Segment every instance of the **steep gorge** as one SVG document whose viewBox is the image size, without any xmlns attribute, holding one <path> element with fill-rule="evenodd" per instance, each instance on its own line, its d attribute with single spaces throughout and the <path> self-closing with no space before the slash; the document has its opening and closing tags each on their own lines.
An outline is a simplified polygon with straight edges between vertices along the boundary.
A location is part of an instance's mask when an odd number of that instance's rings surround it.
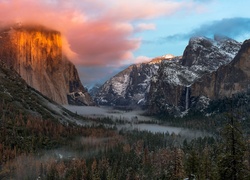
<svg viewBox="0 0 250 180">
<path fill-rule="evenodd" d="M 14 68 L 28 84 L 46 96 L 60 104 L 65 104 L 92 105 L 94 104 L 90 96 L 82 85 L 78 75 L 77 69 L 75 67 L 62 52 L 62 40 L 61 33 L 57 31 L 48 29 L 41 26 L 15 26 L 2 30 L 0 33 L 0 60 L 6 63 L 10 67 Z M 77 96 L 72 96 L 72 94 L 77 94 Z"/>
</svg>

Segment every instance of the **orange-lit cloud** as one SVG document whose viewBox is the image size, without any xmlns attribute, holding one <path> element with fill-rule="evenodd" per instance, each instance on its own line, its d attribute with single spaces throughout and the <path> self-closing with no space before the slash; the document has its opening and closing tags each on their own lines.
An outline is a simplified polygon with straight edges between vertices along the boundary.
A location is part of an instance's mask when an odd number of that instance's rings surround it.
<svg viewBox="0 0 250 180">
<path fill-rule="evenodd" d="M 153 0 L 137 0 L 132 3 L 127 0 L 105 0 L 72 0 L 71 1 L 65 0 L 0 0 L 0 23 L 2 24 L 19 22 L 26 23 L 32 23 L 41 24 L 58 30 L 62 32 L 66 39 L 63 40 L 65 46 L 64 51 L 72 58 L 75 63 L 87 66 L 97 66 L 117 64 L 124 64 L 123 61 L 126 61 L 130 58 L 134 59 L 132 54 L 136 49 L 140 47 L 141 40 L 133 36 L 137 30 L 150 30 L 155 29 L 155 25 L 142 23 L 135 25 L 133 23 L 134 21 L 150 19 L 160 16 L 173 14 L 175 12 L 183 8 L 189 7 L 191 5 L 179 1 Z"/>
</svg>

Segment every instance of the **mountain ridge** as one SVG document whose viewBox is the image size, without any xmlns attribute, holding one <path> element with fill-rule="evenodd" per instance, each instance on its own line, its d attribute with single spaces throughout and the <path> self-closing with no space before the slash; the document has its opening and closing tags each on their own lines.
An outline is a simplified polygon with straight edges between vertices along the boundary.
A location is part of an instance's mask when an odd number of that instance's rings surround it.
<svg viewBox="0 0 250 180">
<path fill-rule="evenodd" d="M 131 79 L 128 84 L 128 85 L 123 91 L 124 94 L 128 93 L 132 94 L 137 91 L 133 91 L 133 82 L 137 77 L 131 74 L 138 74 L 138 70 L 131 68 L 137 65 L 132 65 L 127 69 L 123 70 L 123 75 L 119 73 L 105 83 L 100 89 L 98 94 L 95 99 L 99 104 L 101 99 L 114 103 L 101 104 L 104 105 L 114 105 L 112 106 L 121 105 L 138 105 L 138 102 L 144 102 L 140 105 L 147 109 L 149 114 L 155 114 L 169 112 L 179 113 L 188 109 L 195 104 L 193 101 L 199 101 L 200 106 L 205 106 L 209 101 L 209 97 L 200 95 L 198 99 L 193 97 L 192 84 L 193 84 L 207 74 L 214 72 L 219 68 L 230 63 L 238 52 L 242 44 L 228 37 L 215 35 L 213 39 L 202 37 L 192 37 L 184 51 L 183 56 L 172 57 L 167 55 L 168 59 L 163 56 L 157 58 L 161 59 L 157 66 L 157 70 L 147 79 L 147 88 L 140 92 L 141 94 L 141 99 L 137 99 L 137 103 L 133 102 L 129 100 L 123 104 L 115 101 L 114 98 L 109 98 L 112 92 L 105 90 L 104 87 L 111 87 L 115 83 L 115 79 L 120 78 L 124 80 L 125 75 Z M 129 99 L 129 96 L 124 95 L 123 99 Z M 113 94 L 113 97 L 117 95 L 118 94 Z M 146 81 L 145 77 L 142 81 Z M 154 60 L 150 61 L 154 63 Z M 199 92 L 197 89 L 197 95 Z"/>
<path fill-rule="evenodd" d="M 144 105 L 145 101 L 145 95 L 148 91 L 150 87 L 150 81 L 159 68 L 159 64 L 166 58 L 164 57 L 158 57 L 153 59 L 149 62 L 140 63 L 131 65 L 127 68 L 117 74 L 103 84 L 99 89 L 95 96 L 95 100 L 97 104 L 101 105 L 122 106 L 131 106 Z"/>
</svg>

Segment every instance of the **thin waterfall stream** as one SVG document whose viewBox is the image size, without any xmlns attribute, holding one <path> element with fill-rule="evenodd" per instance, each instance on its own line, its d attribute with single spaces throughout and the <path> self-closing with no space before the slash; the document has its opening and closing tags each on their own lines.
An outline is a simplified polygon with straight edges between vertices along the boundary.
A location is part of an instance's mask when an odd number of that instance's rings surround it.
<svg viewBox="0 0 250 180">
<path fill-rule="evenodd" d="M 186 90 L 186 94 L 185 105 L 185 109 L 186 111 L 189 107 L 189 88 L 187 85 Z"/>
</svg>

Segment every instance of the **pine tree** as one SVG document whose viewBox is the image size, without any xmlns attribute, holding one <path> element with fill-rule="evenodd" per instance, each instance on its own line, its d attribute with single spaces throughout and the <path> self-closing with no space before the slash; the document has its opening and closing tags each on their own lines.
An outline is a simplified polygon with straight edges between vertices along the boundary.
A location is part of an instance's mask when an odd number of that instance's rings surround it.
<svg viewBox="0 0 250 180">
<path fill-rule="evenodd" d="M 98 170 L 98 167 L 96 159 L 94 159 L 91 167 L 92 172 L 92 176 L 91 179 L 95 180 L 99 180 L 100 178 Z"/>
<path fill-rule="evenodd" d="M 246 148 L 244 143 L 243 136 L 239 123 L 233 116 L 232 109 L 231 112 L 228 116 L 229 122 L 225 127 L 222 132 L 222 136 L 221 153 L 219 157 L 218 166 L 218 172 L 220 179 L 236 180 L 240 180 L 245 179 L 247 173 L 245 171 L 246 169 L 244 163 L 244 155 Z"/>
<path fill-rule="evenodd" d="M 197 153 L 193 148 L 190 153 L 187 155 L 186 166 L 186 172 L 190 180 L 193 179 L 195 178 L 193 177 L 196 177 L 199 171 L 199 167 L 200 163 L 199 157 Z"/>
<path fill-rule="evenodd" d="M 174 171 L 173 175 L 174 179 L 183 179 L 184 175 L 183 157 L 183 153 L 184 154 L 182 150 L 179 148 L 175 148 L 173 152 L 174 162 Z"/>
<path fill-rule="evenodd" d="M 207 145 L 206 146 L 203 150 L 201 156 L 201 162 L 200 169 L 201 173 L 200 178 L 208 180 L 207 179 L 211 180 L 215 179 L 217 180 L 216 164 L 215 158 L 212 152 L 212 148 Z"/>
</svg>

